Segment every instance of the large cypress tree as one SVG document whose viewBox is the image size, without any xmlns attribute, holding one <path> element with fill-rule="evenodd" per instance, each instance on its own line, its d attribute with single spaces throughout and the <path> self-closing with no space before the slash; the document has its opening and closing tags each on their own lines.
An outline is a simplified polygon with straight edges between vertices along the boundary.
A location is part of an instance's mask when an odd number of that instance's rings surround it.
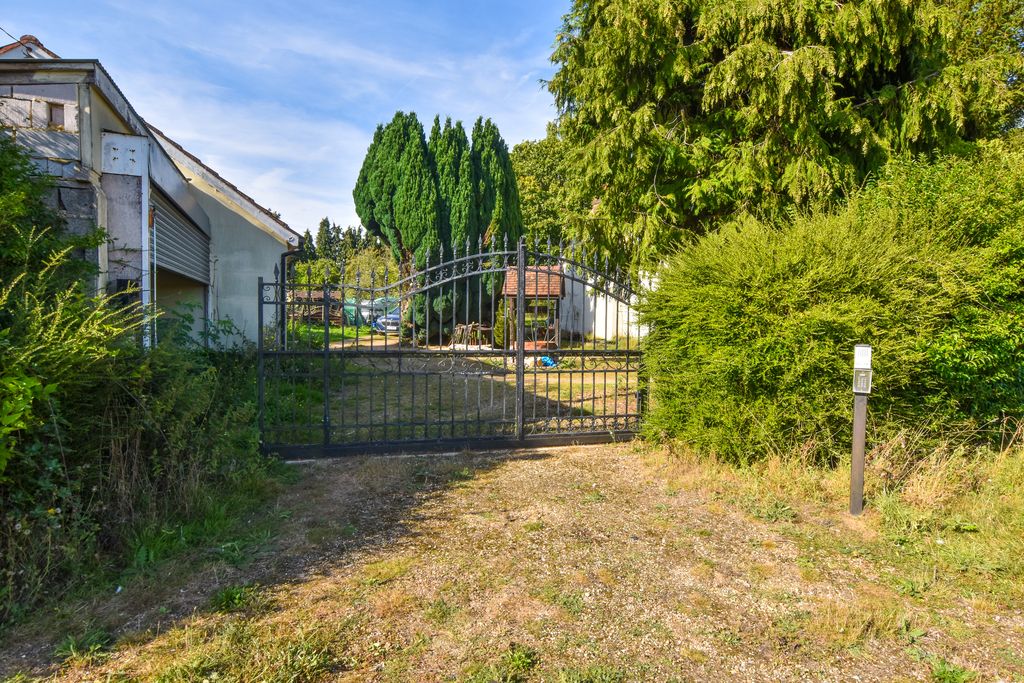
<svg viewBox="0 0 1024 683">
<path fill-rule="evenodd" d="M 438 179 L 442 226 L 446 226 L 450 239 L 451 253 L 457 256 L 465 253 L 467 241 L 475 251 L 479 234 L 477 199 L 475 191 L 475 176 L 469 141 L 461 122 L 452 123 L 449 117 L 442 128 L 438 116 L 434 122 L 429 145 Z"/>
<path fill-rule="evenodd" d="M 478 118 L 473 127 L 472 146 L 472 162 L 474 166 L 477 186 L 478 222 L 486 244 L 493 248 L 502 246 L 507 240 L 508 246 L 514 245 L 522 233 L 522 218 L 520 210 L 518 191 L 507 145 L 501 136 L 495 124 L 489 119 Z"/>
<path fill-rule="evenodd" d="M 489 119 L 478 118 L 473 127 L 471 156 L 476 183 L 477 219 L 484 244 L 492 250 L 513 249 L 522 234 L 522 219 L 517 185 L 508 149 L 495 124 Z M 485 287 L 488 294 L 497 294 L 503 285 L 504 275 L 495 273 L 484 277 Z"/>
<path fill-rule="evenodd" d="M 739 0 L 573 0 L 552 58 L 559 70 L 549 83 L 560 111 L 559 127 L 571 148 L 573 189 L 588 211 L 577 224 L 578 234 L 641 267 L 673 248 L 689 232 L 707 230 L 719 218 L 744 210 L 768 216 L 841 197 L 848 187 L 859 185 L 895 153 L 927 154 L 991 135 L 1020 120 L 1022 83 L 1021 31 L 1024 2 L 1004 0 Z"/>
<path fill-rule="evenodd" d="M 357 212 L 366 230 L 387 242 L 397 260 L 407 272 L 425 266 L 428 258 L 437 263 L 447 239 L 441 232 L 437 182 L 422 126 L 414 113 L 398 112 L 388 126 L 379 126 L 365 158 L 353 193 Z"/>
<path fill-rule="evenodd" d="M 482 238 L 488 248 L 512 247 L 522 232 L 517 185 L 506 145 L 493 121 L 480 119 L 476 122 L 471 144 L 461 123 L 435 118 L 428 144 L 416 115 L 398 112 L 389 124 L 377 127 L 353 192 L 357 212 L 367 231 L 387 243 L 406 274 L 423 269 L 428 261 L 433 265 L 465 254 L 467 246 L 473 254 Z M 458 321 L 469 320 L 469 312 L 477 306 L 473 296 L 456 301 L 459 287 L 430 293 L 431 318 L 441 324 L 450 323 L 458 302 Z M 419 326 L 425 323 L 426 304 L 418 299 L 412 309 Z M 486 277 L 486 292 L 496 291 L 502 280 L 501 275 Z M 471 294 L 477 287 L 470 285 Z"/>
<path fill-rule="evenodd" d="M 460 258 L 477 252 L 479 235 L 477 201 L 475 190 L 475 171 L 472 161 L 469 141 L 461 122 L 452 123 L 449 117 L 442 128 L 438 116 L 434 123 L 429 143 L 438 180 L 442 224 L 447 230 L 449 240 L 446 250 L 450 258 Z M 470 284 L 453 288 L 453 302 L 452 310 L 458 322 L 467 322 L 472 311 L 476 310 L 477 289 L 476 278 L 472 278 Z"/>
</svg>

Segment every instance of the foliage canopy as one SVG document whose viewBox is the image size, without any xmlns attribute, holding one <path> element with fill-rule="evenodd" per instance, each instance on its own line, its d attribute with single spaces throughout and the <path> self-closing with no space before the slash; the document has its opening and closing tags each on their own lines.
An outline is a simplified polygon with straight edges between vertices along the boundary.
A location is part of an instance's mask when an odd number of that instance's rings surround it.
<svg viewBox="0 0 1024 683">
<path fill-rule="evenodd" d="M 566 164 L 567 145 L 553 126 L 549 126 L 546 137 L 538 140 L 527 140 L 519 143 L 512 149 L 511 158 L 517 182 L 524 230 L 531 242 L 560 242 L 567 222 L 571 213 L 582 214 L 583 206 L 572 207 L 571 173 Z"/>
<path fill-rule="evenodd" d="M 880 441 L 902 429 L 939 433 L 960 422 L 980 425 L 1024 413 L 1024 151 L 1019 144 L 983 143 L 970 158 L 944 157 L 934 163 L 906 158 L 891 161 L 867 190 L 855 196 L 843 211 L 800 217 L 780 228 L 747 217 L 701 239 L 669 260 L 642 306 L 642 317 L 652 327 L 644 351 L 653 394 L 647 429 L 739 461 L 802 447 L 824 458 L 847 452 L 849 441 L 852 348 L 856 342 L 875 346 L 875 384 L 872 397 L 873 435 Z"/>
<path fill-rule="evenodd" d="M 559 129 L 568 141 L 576 198 L 591 208 L 573 229 L 616 256 L 640 267 L 671 251 L 690 232 L 704 232 L 714 221 L 743 211 L 773 218 L 791 206 L 812 207 L 843 194 L 882 167 L 892 155 L 954 149 L 962 142 L 986 138 L 1019 120 L 1022 109 L 1022 3 L 1004 0 L 856 0 L 849 2 L 780 0 L 574 0 L 551 57 L 559 69 L 549 84 L 560 112 Z"/>
</svg>

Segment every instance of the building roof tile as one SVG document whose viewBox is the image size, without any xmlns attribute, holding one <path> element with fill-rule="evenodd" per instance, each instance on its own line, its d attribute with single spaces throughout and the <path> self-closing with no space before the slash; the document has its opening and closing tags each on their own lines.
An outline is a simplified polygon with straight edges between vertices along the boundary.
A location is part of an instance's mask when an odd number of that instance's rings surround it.
<svg viewBox="0 0 1024 683">
<path fill-rule="evenodd" d="M 525 295 L 527 299 L 560 299 L 564 294 L 564 279 L 560 265 L 551 265 L 549 266 L 526 266 L 525 271 Z M 502 294 L 506 297 L 517 297 L 518 281 L 518 267 L 508 267 Z"/>
</svg>

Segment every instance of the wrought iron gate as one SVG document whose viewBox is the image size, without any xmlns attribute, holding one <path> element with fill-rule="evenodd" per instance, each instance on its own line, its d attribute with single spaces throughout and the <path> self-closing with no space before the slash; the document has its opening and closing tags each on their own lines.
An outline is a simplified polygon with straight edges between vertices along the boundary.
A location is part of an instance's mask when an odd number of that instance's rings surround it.
<svg viewBox="0 0 1024 683">
<path fill-rule="evenodd" d="M 259 281 L 260 337 L 258 348 L 259 423 L 264 450 L 290 457 L 361 453 L 515 447 L 626 440 L 636 433 L 643 407 L 639 345 L 641 330 L 632 307 L 634 296 L 627 279 L 572 247 L 529 247 L 523 242 L 485 250 L 482 244 L 467 245 L 462 253 L 398 277 L 388 273 L 350 273 L 350 282 L 311 285 L 312 273 L 305 272 L 305 283 Z"/>
</svg>

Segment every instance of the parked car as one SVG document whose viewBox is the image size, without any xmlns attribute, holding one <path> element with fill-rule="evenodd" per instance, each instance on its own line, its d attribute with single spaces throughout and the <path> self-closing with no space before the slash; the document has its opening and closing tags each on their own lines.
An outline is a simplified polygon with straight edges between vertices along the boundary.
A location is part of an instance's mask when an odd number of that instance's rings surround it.
<svg viewBox="0 0 1024 683">
<path fill-rule="evenodd" d="M 395 308 L 388 313 L 375 319 L 370 328 L 375 332 L 385 334 L 399 334 L 401 325 L 401 315 L 399 309 Z"/>
</svg>

